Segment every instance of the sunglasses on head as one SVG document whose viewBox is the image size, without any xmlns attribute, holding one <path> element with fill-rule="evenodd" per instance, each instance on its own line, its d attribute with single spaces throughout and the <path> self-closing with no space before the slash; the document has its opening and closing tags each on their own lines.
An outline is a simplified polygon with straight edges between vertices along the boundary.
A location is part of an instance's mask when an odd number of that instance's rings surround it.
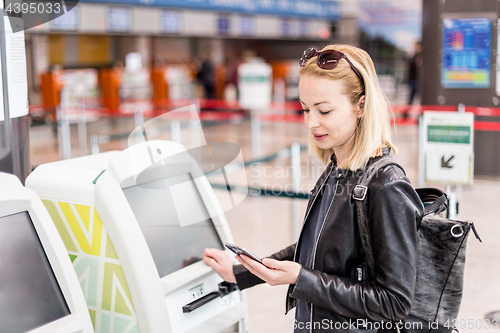
<svg viewBox="0 0 500 333">
<path fill-rule="evenodd" d="M 364 84 L 364 81 L 360 73 L 345 54 L 339 51 L 333 50 L 327 50 L 320 52 L 314 48 L 310 48 L 305 50 L 302 57 L 300 58 L 299 63 L 300 67 L 304 67 L 310 58 L 317 56 L 317 63 L 319 67 L 326 70 L 330 70 L 336 67 L 338 63 L 341 59 L 345 59 L 355 73 L 361 80 Z"/>
</svg>

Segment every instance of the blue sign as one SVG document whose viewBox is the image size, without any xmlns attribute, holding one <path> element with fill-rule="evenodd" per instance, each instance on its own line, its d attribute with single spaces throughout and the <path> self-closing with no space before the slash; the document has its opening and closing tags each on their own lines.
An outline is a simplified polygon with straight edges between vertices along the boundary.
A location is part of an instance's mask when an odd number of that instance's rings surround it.
<svg viewBox="0 0 500 333">
<path fill-rule="evenodd" d="M 132 13 L 130 8 L 112 7 L 108 9 L 106 22 L 107 30 L 115 32 L 127 32 L 131 30 L 132 26 Z"/>
<path fill-rule="evenodd" d="M 310 22 L 305 20 L 301 20 L 299 23 L 299 37 L 307 37 L 309 36 L 310 26 Z"/>
<path fill-rule="evenodd" d="M 246 13 L 283 16 L 294 16 L 336 20 L 341 17 L 341 10 L 340 3 L 335 1 L 321 0 L 81 0 L 82 2 L 115 4 L 126 5 L 139 5 L 165 7 L 184 9 L 221 11 L 228 12 Z"/>
<path fill-rule="evenodd" d="M 53 12 L 54 19 L 50 22 L 51 30 L 61 30 L 72 31 L 77 30 L 79 23 L 79 9 L 76 5 L 72 10 L 68 11 L 63 16 L 58 16 Z"/>
<path fill-rule="evenodd" d="M 443 20 L 443 32 L 441 81 L 444 88 L 490 88 L 491 49 L 491 20 L 488 18 L 467 18 L 451 19 L 447 18 Z"/>
<path fill-rule="evenodd" d="M 225 35 L 226 35 L 229 33 L 230 29 L 230 23 L 229 16 L 224 14 L 220 15 L 219 14 L 217 28 L 218 34 Z"/>
<path fill-rule="evenodd" d="M 244 15 L 240 17 L 240 34 L 244 36 L 250 36 L 254 35 L 254 17 L 249 15 Z"/>
<path fill-rule="evenodd" d="M 162 33 L 180 33 L 182 30 L 182 24 L 181 13 L 178 11 L 168 10 L 166 10 L 161 13 L 160 20 L 160 29 Z"/>
<path fill-rule="evenodd" d="M 292 27 L 290 19 L 286 18 L 283 18 L 281 21 L 281 36 L 284 37 L 290 37 L 292 32 Z"/>
</svg>

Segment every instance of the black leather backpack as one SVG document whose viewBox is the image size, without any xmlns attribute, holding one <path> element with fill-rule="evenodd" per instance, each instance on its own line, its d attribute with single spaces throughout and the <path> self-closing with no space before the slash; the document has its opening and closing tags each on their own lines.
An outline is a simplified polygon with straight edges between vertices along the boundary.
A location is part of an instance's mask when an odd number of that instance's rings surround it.
<svg viewBox="0 0 500 333">
<path fill-rule="evenodd" d="M 393 323 L 393 332 L 410 333 L 422 332 L 431 333 L 452 332 L 457 326 L 457 317 L 459 312 L 462 296 L 465 259 L 467 239 L 471 229 L 474 233 L 477 239 L 481 241 L 472 222 L 455 220 L 441 217 L 440 213 L 447 209 L 447 195 L 437 188 L 415 189 L 425 207 L 423 218 L 417 227 L 419 241 L 418 248 L 417 275 L 415 296 L 410 315 L 398 323 Z M 369 276 L 374 276 L 374 259 L 368 219 L 366 200 L 369 183 L 379 170 L 389 165 L 394 165 L 403 170 L 401 166 L 390 156 L 383 156 L 369 166 L 353 190 L 352 195 L 355 202 L 359 229 Z"/>
</svg>

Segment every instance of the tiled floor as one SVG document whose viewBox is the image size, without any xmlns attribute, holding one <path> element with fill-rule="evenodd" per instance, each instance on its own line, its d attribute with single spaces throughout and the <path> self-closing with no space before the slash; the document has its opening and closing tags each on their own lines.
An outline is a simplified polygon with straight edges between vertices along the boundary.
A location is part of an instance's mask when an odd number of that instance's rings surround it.
<svg viewBox="0 0 500 333">
<path fill-rule="evenodd" d="M 484 243 L 479 243 L 473 236 L 469 237 L 463 301 L 459 318 L 459 332 L 470 333 L 485 330 L 484 316 L 487 312 L 500 310 L 500 221 L 500 202 L 498 198 L 500 180 L 477 176 L 472 187 L 462 189 L 458 194 L 461 209 L 458 218 L 474 221 Z M 285 247 L 293 242 L 292 229 L 292 200 L 287 198 L 248 196 L 243 202 L 226 213 L 236 243 L 244 246 L 260 256 L 266 256 Z M 292 332 L 291 322 L 294 318 L 294 311 L 284 316 L 286 286 L 274 287 L 261 285 L 247 290 L 251 333 Z M 253 186 L 279 189 L 291 184 L 290 157 L 284 156 L 264 163 L 249 165 L 244 172 L 238 171 L 243 184 L 246 176 L 248 186 Z M 263 123 L 261 128 L 262 156 L 266 156 L 288 148 L 294 141 L 306 146 L 308 133 L 302 124 Z M 252 160 L 252 142 L 250 121 L 234 123 L 222 123 L 203 126 L 203 132 L 207 141 L 228 141 L 240 145 L 245 163 Z M 88 124 L 87 133 L 99 133 L 101 140 L 100 151 L 126 148 L 127 144 L 127 135 L 134 128 L 133 119 L 103 120 Z M 416 126 L 395 127 L 396 143 L 400 153 L 395 157 L 405 168 L 413 184 L 417 184 L 417 171 L 418 135 Z M 58 159 L 57 140 L 49 126 L 37 126 L 30 129 L 31 147 L 31 161 L 34 166 Z M 321 170 L 321 164 L 304 150 L 301 155 L 301 189 L 305 192 L 312 188 Z M 78 139 L 76 126 L 72 124 L 72 157 L 78 156 Z M 299 200 L 297 204 L 300 212 L 298 218 L 301 222 L 307 201 Z M 189 132 L 186 128 L 182 133 L 182 142 L 189 146 Z M 166 131 L 158 136 L 164 139 L 170 139 L 170 134 Z M 433 186 L 444 188 L 442 184 L 426 184 Z M 212 178 L 212 182 L 217 183 L 220 179 Z"/>
</svg>

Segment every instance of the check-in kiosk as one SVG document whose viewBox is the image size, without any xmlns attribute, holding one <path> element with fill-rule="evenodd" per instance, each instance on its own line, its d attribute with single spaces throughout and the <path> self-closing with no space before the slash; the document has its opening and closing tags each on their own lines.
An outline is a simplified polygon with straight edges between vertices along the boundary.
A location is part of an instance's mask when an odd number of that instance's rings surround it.
<svg viewBox="0 0 500 333">
<path fill-rule="evenodd" d="M 23 187 L 18 178 L 10 174 L 0 173 L 0 333 L 89 333 L 93 332 L 91 319 L 78 280 L 57 230 L 38 196 L 34 192 Z"/>
<path fill-rule="evenodd" d="M 247 332 L 247 312 L 245 295 L 235 285 L 226 283 L 201 259 L 205 247 L 224 249 L 223 243 L 234 241 L 221 207 L 208 181 L 197 162 L 180 144 L 168 141 L 147 141 L 132 146 L 120 152 L 115 151 L 41 165 L 27 178 L 27 185 L 40 195 L 65 241 L 69 254 L 76 258 L 73 263 L 84 289 L 89 310 L 96 312 L 95 332 L 164 332 L 169 333 L 192 332 L 221 332 L 233 328 L 240 332 Z M 110 323 L 115 325 L 111 331 Z"/>
</svg>

